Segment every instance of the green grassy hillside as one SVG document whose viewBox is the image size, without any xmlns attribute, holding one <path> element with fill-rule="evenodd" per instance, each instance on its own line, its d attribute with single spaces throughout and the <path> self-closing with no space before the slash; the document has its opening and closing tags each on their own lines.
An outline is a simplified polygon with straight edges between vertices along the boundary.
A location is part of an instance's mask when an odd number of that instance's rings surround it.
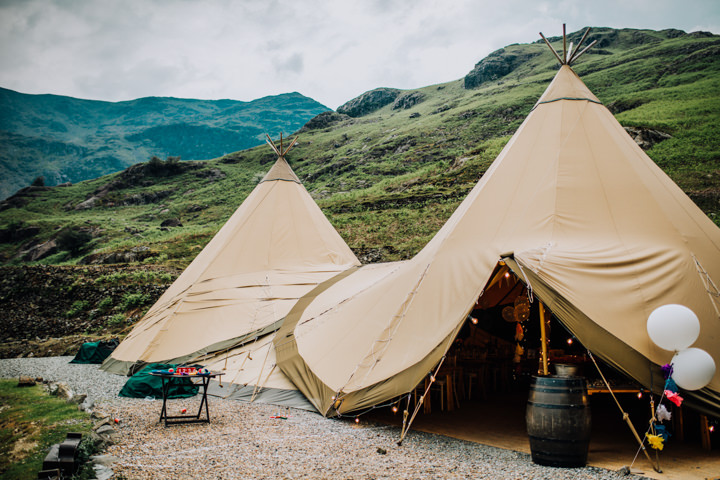
<svg viewBox="0 0 720 480">
<path fill-rule="evenodd" d="M 555 59 L 543 43 L 509 45 L 482 60 L 466 78 L 414 90 L 390 92 L 391 102 L 348 111 L 357 117 L 336 113 L 321 115 L 302 128 L 298 145 L 288 155 L 289 162 L 343 238 L 366 261 L 382 261 L 412 257 L 431 238 L 476 183 L 529 112 L 558 69 Z M 251 191 L 276 158 L 266 145 L 202 162 L 154 162 L 119 173 L 65 187 L 27 189 L 0 205 L 0 256 L 6 264 L 28 263 L 71 264 L 81 262 L 138 262 L 184 268 Z M 573 66 L 577 73 L 622 124 L 640 136 L 649 156 L 719 225 L 720 217 L 720 36 L 703 33 L 597 28 L 589 37 L 599 42 Z M 47 256 L 35 261 L 32 247 L 49 241 L 58 244 Z M 153 141 L 163 143 L 165 130 L 156 130 Z M 176 219 L 183 225 L 162 227 L 163 220 Z M 577 43 L 582 32 L 574 32 L 569 39 Z"/>
<path fill-rule="evenodd" d="M 178 156 L 187 160 L 199 160 L 215 158 L 231 152 L 256 146 L 264 142 L 264 131 L 294 131 L 315 115 L 328 109 L 314 100 L 295 93 L 267 97 L 247 102 L 228 100 L 200 100 L 152 97 L 122 102 L 90 101 L 55 95 L 28 95 L 0 88 L 0 200 L 30 184 L 37 176 L 43 176 L 47 185 L 81 181 L 121 170 L 136 163 L 147 160 L 152 156 Z"/>
</svg>

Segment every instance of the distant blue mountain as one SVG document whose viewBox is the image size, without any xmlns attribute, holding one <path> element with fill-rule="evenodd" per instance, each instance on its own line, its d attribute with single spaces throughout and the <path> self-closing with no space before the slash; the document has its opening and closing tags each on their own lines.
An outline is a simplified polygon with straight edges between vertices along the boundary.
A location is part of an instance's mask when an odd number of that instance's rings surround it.
<svg viewBox="0 0 720 480">
<path fill-rule="evenodd" d="M 31 95 L 0 88 L 0 201 L 43 175 L 46 185 L 81 181 L 121 170 L 133 164 L 146 161 L 153 157 L 179 156 L 184 160 L 200 160 L 214 158 L 261 144 L 265 133 L 275 136 L 281 132 L 293 133 L 315 116 L 329 109 L 316 101 L 296 92 L 266 97 L 251 101 L 182 99 L 166 97 L 150 97 L 120 102 L 93 101 L 54 95 Z"/>
</svg>

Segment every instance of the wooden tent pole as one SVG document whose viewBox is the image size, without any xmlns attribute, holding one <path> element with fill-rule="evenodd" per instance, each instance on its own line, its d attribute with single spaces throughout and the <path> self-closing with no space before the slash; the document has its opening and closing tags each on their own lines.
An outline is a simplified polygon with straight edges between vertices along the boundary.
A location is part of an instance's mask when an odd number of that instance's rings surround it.
<svg viewBox="0 0 720 480">
<path fill-rule="evenodd" d="M 641 449 L 650 463 L 653 469 L 658 473 L 662 473 L 659 463 L 653 461 L 644 445 L 644 441 L 640 437 L 628 415 L 623 409 L 602 372 L 591 351 L 587 350 L 589 356 L 594 364 L 604 383 L 609 392 L 616 403 L 622 415 L 623 419 L 626 423 L 639 444 Z"/>
<path fill-rule="evenodd" d="M 563 23 L 563 55 L 564 63 L 567 64 L 567 57 L 568 59 L 567 52 L 566 31 L 566 24 Z"/>
<path fill-rule="evenodd" d="M 588 50 L 597 43 L 597 40 L 595 40 L 577 54 L 572 57 L 570 61 L 570 62 L 574 62 L 576 60 Z"/>
<path fill-rule="evenodd" d="M 547 335 L 546 329 L 544 305 L 539 301 L 540 324 L 541 334 L 541 349 L 542 353 L 543 375 L 547 376 L 549 374 L 548 367 Z"/>
<path fill-rule="evenodd" d="M 540 35 L 551 51 L 561 65 L 565 64 L 564 62 L 557 53 L 542 33 L 543 32 L 539 32 Z"/>
<path fill-rule="evenodd" d="M 575 59 L 575 55 L 578 51 L 585 40 L 591 29 L 592 28 L 588 27 L 585 32 L 583 36 L 581 38 L 574 51 L 573 52 L 571 47 L 569 54 L 568 64 L 571 64 L 574 59 Z"/>
</svg>

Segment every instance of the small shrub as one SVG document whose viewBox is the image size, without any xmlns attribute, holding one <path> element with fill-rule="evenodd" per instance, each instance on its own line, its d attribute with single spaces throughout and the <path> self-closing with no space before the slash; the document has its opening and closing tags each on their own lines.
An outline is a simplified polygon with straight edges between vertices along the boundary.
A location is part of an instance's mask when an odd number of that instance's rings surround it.
<svg viewBox="0 0 720 480">
<path fill-rule="evenodd" d="M 131 279 L 136 282 L 149 282 L 154 280 L 155 274 L 154 272 L 140 271 L 134 271 L 130 276 Z"/>
<path fill-rule="evenodd" d="M 150 299 L 148 295 L 141 293 L 128 293 L 123 296 L 119 305 L 118 306 L 119 310 L 125 311 L 142 306 L 147 303 L 148 303 Z"/>
<path fill-rule="evenodd" d="M 88 232 L 83 230 L 72 228 L 66 228 L 61 231 L 56 240 L 58 247 L 62 250 L 68 251 L 72 254 L 75 255 L 82 251 L 92 239 L 92 235 Z"/>
<path fill-rule="evenodd" d="M 126 318 L 124 314 L 119 313 L 119 314 L 112 315 L 107 321 L 108 326 L 118 326 L 124 324 L 126 320 Z"/>
<path fill-rule="evenodd" d="M 76 316 L 87 309 L 89 305 L 89 302 L 82 300 L 77 300 L 72 304 L 70 309 L 66 313 L 66 317 L 71 318 Z"/>
<path fill-rule="evenodd" d="M 116 272 L 106 275 L 102 275 L 98 277 L 96 281 L 100 283 L 103 283 L 116 285 L 120 283 L 128 278 L 128 274 L 123 272 Z"/>
<path fill-rule="evenodd" d="M 45 180 L 44 176 L 39 176 L 35 178 L 31 185 L 32 186 L 37 187 L 41 187 L 45 186 Z"/>
<path fill-rule="evenodd" d="M 108 297 L 105 297 L 98 303 L 97 308 L 100 311 L 104 312 L 110 310 L 112 306 L 113 302 L 112 298 Z"/>
</svg>

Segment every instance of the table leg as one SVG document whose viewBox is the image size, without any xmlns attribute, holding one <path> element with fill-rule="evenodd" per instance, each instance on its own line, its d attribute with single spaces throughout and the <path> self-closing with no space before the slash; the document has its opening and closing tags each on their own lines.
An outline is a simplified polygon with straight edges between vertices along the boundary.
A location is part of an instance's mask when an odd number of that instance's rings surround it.
<svg viewBox="0 0 720 480">
<path fill-rule="evenodd" d="M 206 416 L 207 422 L 210 423 L 209 409 L 207 397 L 207 389 L 209 385 L 210 378 L 209 377 L 205 377 L 204 379 L 203 377 L 203 397 L 205 402 Z"/>
<path fill-rule="evenodd" d="M 165 426 L 167 426 L 167 408 L 166 403 L 167 405 L 168 387 L 166 386 L 166 379 L 163 377 L 161 377 L 163 402 L 160 417 L 159 422 L 165 421 Z M 167 385 L 170 385 L 168 380 Z"/>
</svg>

